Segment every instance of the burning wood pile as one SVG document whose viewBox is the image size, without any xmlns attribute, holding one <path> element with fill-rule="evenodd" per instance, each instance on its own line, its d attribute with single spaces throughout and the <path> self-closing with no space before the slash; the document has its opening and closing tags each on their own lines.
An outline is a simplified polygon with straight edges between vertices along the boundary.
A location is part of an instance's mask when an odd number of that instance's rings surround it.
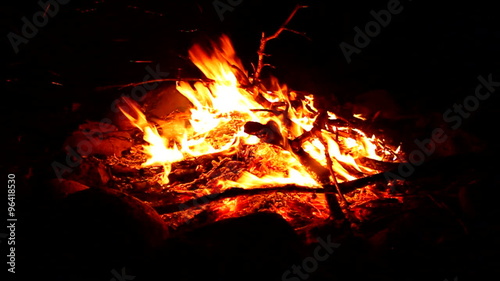
<svg viewBox="0 0 500 281">
<path fill-rule="evenodd" d="M 380 186 L 363 184 L 355 188 L 343 188 L 343 184 L 381 173 L 402 158 L 398 148 L 386 144 L 383 138 L 370 133 L 362 115 L 342 116 L 318 105 L 313 95 L 290 90 L 272 77 L 265 81 L 260 78 L 266 42 L 277 37 L 297 10 L 297 8 L 278 31 L 272 36 L 262 38 L 258 64 L 252 76 L 246 72 L 228 37 L 224 35 L 210 46 L 194 45 L 189 51 L 190 60 L 206 75 L 203 79 L 176 79 L 176 89 L 189 103 L 190 109 L 180 108 L 157 116 L 147 115 L 148 99 L 141 105 L 125 97 L 119 105 L 120 117 L 130 129 L 123 135 L 114 139 L 118 142 L 131 141 L 123 147 L 121 155 L 114 154 L 104 158 L 87 158 L 86 161 L 98 161 L 102 168 L 112 172 L 108 185 L 137 197 L 151 205 L 160 213 L 170 229 L 175 230 L 193 221 L 198 221 L 197 225 L 268 210 L 279 214 L 297 229 L 306 229 L 312 226 L 324 224 L 328 219 L 356 221 L 365 219 L 361 212 L 356 212 L 356 207 L 370 201 L 391 197 L 387 184 Z"/>
</svg>

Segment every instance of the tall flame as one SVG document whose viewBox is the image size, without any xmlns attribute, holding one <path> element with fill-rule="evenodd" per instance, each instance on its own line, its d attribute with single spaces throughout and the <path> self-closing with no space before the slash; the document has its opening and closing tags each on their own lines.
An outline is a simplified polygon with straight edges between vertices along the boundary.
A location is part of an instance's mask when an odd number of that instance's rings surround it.
<svg viewBox="0 0 500 281">
<path fill-rule="evenodd" d="M 246 134 L 244 128 L 246 123 L 275 124 L 277 131 L 271 133 L 281 136 L 285 142 L 294 140 L 312 129 L 319 114 L 314 105 L 314 96 L 310 95 L 303 96 L 278 83 L 276 79 L 271 80 L 271 89 L 260 92 L 260 100 L 256 99 L 259 94 L 240 86 L 236 73 L 244 69 L 228 37 L 223 35 L 218 44 L 213 43 L 209 51 L 199 45 L 193 46 L 188 53 L 192 61 L 213 83 L 197 82 L 193 84 L 183 81 L 177 83 L 177 90 L 192 103 L 187 120 L 176 120 L 154 125 L 149 122 L 138 106 L 127 100 L 134 114 L 121 110 L 133 124 L 143 132 L 145 142 L 144 151 L 148 158 L 142 166 L 164 166 L 162 182 L 165 186 L 169 183 L 168 177 L 173 163 L 189 158 L 221 152 L 232 154 L 242 150 L 243 146 L 261 145 L 258 157 L 265 164 L 274 168 L 259 167 L 245 170 L 237 180 L 222 180 L 218 183 L 224 188 L 233 187 L 241 187 L 245 188 L 293 183 L 310 187 L 319 185 L 318 177 L 302 164 L 289 146 L 272 142 L 267 143 L 253 135 Z M 351 180 L 380 171 L 361 165 L 364 158 L 388 161 L 394 160 L 393 155 L 381 146 L 375 136 L 369 137 L 361 130 L 338 126 L 325 126 L 320 132 L 301 144 L 301 148 L 326 169 L 330 162 L 339 182 Z M 328 120 L 336 120 L 338 116 L 328 111 Z M 262 99 L 269 105 L 274 105 L 273 109 L 264 109 Z M 359 114 L 354 118 L 363 119 Z"/>
</svg>

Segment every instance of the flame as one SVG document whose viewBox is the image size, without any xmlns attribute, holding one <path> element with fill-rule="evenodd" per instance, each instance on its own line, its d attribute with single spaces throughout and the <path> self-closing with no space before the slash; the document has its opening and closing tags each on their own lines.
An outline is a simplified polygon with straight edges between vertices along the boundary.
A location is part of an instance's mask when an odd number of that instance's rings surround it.
<svg viewBox="0 0 500 281">
<path fill-rule="evenodd" d="M 163 166 L 162 185 L 167 189 L 170 185 L 168 175 L 172 169 L 172 164 L 187 159 L 217 153 L 233 155 L 254 147 L 252 158 L 246 161 L 246 167 L 232 179 L 218 179 L 217 186 L 222 190 L 232 187 L 250 188 L 292 184 L 310 187 L 317 187 L 321 185 L 317 175 L 302 163 L 298 156 L 294 154 L 290 144 L 304 134 L 314 129 L 320 111 L 315 106 L 314 95 L 305 95 L 292 91 L 272 77 L 266 91 L 241 86 L 238 77 L 245 75 L 244 68 L 227 36 L 222 36 L 218 43 L 213 43 L 208 50 L 199 45 L 194 45 L 189 51 L 190 60 L 213 82 L 200 82 L 190 83 L 183 81 L 177 82 L 176 89 L 191 102 L 189 112 L 180 114 L 171 120 L 154 124 L 149 121 L 138 105 L 129 100 L 125 100 L 130 110 L 121 109 L 124 115 L 138 128 L 142 131 L 147 144 L 142 147 L 148 159 L 141 165 L 145 167 L 154 166 Z M 393 161 L 397 152 L 387 151 L 387 147 L 381 145 L 381 140 L 351 126 L 336 126 L 325 124 L 318 132 L 305 141 L 300 143 L 300 147 L 324 168 L 328 168 L 330 164 L 339 182 L 348 181 L 380 172 L 373 168 L 363 165 L 363 159 L 368 158 L 381 161 Z M 281 140 L 267 142 L 265 137 L 245 133 L 245 126 L 249 122 L 262 123 L 270 137 L 280 136 Z M 235 201 L 226 200 L 228 205 L 223 209 L 229 212 L 239 209 Z M 339 118 L 335 113 L 327 111 L 328 121 L 335 121 Z M 357 114 L 353 118 L 364 120 L 363 115 Z M 265 124 L 275 124 L 274 129 Z M 324 213 L 318 209 L 316 213 Z M 329 179 L 333 182 L 331 174 Z"/>
</svg>

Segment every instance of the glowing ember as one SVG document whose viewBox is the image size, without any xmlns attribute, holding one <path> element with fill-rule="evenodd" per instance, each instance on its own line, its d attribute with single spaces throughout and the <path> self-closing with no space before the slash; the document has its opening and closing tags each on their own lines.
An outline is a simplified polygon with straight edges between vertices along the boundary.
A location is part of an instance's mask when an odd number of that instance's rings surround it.
<svg viewBox="0 0 500 281">
<path fill-rule="evenodd" d="M 319 187 L 323 184 L 348 181 L 382 172 L 362 164 L 367 158 L 387 162 L 395 161 L 397 153 L 381 145 L 382 141 L 375 136 L 368 137 L 362 130 L 354 128 L 331 112 L 322 113 L 315 107 L 313 95 L 302 95 L 290 90 L 275 79 L 271 80 L 269 89 L 252 85 L 243 87 L 237 77 L 242 76 L 243 65 L 237 57 L 228 37 L 223 36 L 218 44 L 212 44 L 210 52 L 198 45 L 191 48 L 189 55 L 194 64 L 213 82 L 209 83 L 197 82 L 193 84 L 183 81 L 177 82 L 177 90 L 192 103 L 189 113 L 177 113 L 173 118 L 153 124 L 133 102 L 126 100 L 133 112 L 122 111 L 132 123 L 142 131 L 147 145 L 142 146 L 148 158 L 142 166 L 163 166 L 162 188 L 181 190 L 182 186 L 175 182 L 168 182 L 173 163 L 193 158 L 220 153 L 241 160 L 234 167 L 226 163 L 228 170 L 227 176 L 217 178 L 216 182 L 209 182 L 199 186 L 203 195 L 233 187 L 254 188 L 292 184 L 309 187 Z M 328 213 L 324 195 L 293 195 L 314 209 L 309 211 L 318 217 L 327 217 Z M 247 208 L 249 203 L 240 199 L 224 200 L 224 204 L 216 208 L 223 219 L 229 213 L 237 213 Z M 287 218 L 291 216 L 289 210 L 296 207 L 290 205 L 269 208 Z M 323 175 L 313 168 L 312 161 L 325 171 L 333 170 L 334 174 Z M 354 114 L 353 118 L 364 120 L 363 116 Z M 277 203 L 284 195 L 274 195 Z"/>
</svg>

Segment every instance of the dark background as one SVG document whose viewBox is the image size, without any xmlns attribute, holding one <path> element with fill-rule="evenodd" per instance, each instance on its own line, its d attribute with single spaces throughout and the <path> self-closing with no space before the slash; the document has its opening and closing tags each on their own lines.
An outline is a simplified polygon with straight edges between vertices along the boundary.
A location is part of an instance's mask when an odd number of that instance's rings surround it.
<svg viewBox="0 0 500 281">
<path fill-rule="evenodd" d="M 3 130 L 7 135 L 2 138 L 2 167 L 17 174 L 20 194 L 32 192 L 22 181 L 32 173 L 31 167 L 45 167 L 45 171 L 50 171 L 50 163 L 67 136 L 86 120 L 100 120 L 109 112 L 112 101 L 130 90 L 97 90 L 98 87 L 142 81 L 147 64 L 132 61 L 149 61 L 152 67 L 159 63 L 161 69 L 172 76 L 201 77 L 199 72 L 186 58 L 189 47 L 196 42 L 204 42 L 225 32 L 231 38 L 240 57 L 249 71 L 257 59 L 256 53 L 261 32 L 273 33 L 295 7 L 296 1 L 245 1 L 223 14 L 224 20 L 220 20 L 211 0 L 205 1 L 82 1 L 74 0 L 59 7 L 59 12 L 26 44 L 21 44 L 16 55 L 6 37 L 11 32 L 21 34 L 23 17 L 31 18 L 40 8 L 35 1 L 11 1 L 0 4 L 2 67 L 0 75 Z M 289 27 L 306 33 L 311 40 L 286 32 L 268 44 L 269 61 L 277 68 L 267 71 L 263 75 L 273 74 L 293 89 L 313 93 L 336 105 L 373 104 L 373 110 L 386 109 L 388 122 L 384 123 L 394 134 L 395 142 L 411 142 L 415 138 L 426 138 L 434 127 L 443 126 L 442 113 L 474 92 L 479 74 L 486 78 L 491 72 L 495 81 L 500 81 L 500 28 L 496 6 L 492 4 L 456 2 L 443 3 L 416 1 L 401 1 L 403 9 L 359 54 L 353 54 L 351 64 L 347 63 L 339 47 L 342 40 L 353 45 L 354 26 L 363 28 L 372 18 L 369 11 L 386 9 L 388 1 L 303 1 L 309 8 L 300 10 Z M 464 120 L 458 152 L 465 152 L 475 143 L 484 150 L 495 152 L 499 99 L 496 92 L 474 112 L 470 118 Z M 384 95 L 364 95 L 382 90 Z M 53 175 L 47 173 L 39 176 L 50 179 Z"/>
</svg>

